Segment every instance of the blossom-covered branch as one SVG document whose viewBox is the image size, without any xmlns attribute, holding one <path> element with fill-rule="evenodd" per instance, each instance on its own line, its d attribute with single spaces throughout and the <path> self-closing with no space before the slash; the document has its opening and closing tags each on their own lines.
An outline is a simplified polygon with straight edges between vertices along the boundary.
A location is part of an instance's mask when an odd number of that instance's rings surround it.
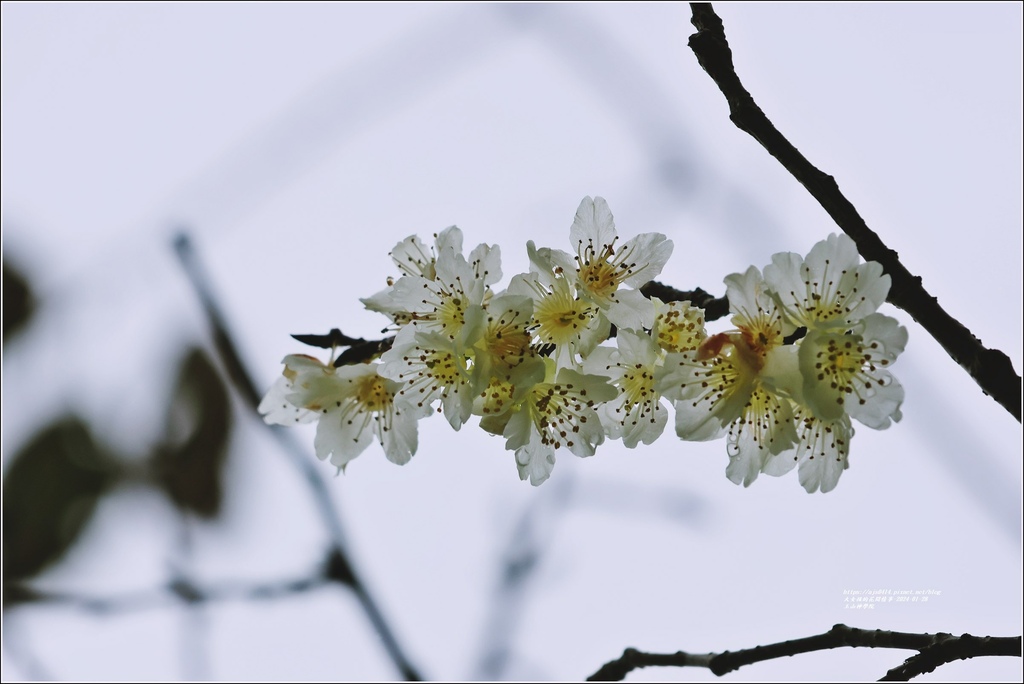
<svg viewBox="0 0 1024 684">
<path fill-rule="evenodd" d="M 748 665 L 773 659 L 841 647 L 861 647 L 915 650 L 919 652 L 900 666 L 890 670 L 881 681 L 903 681 L 932 670 L 939 665 L 956 660 L 984 656 L 1021 656 L 1021 637 L 976 637 L 966 634 L 958 637 L 943 633 L 935 634 L 922 634 L 876 630 L 865 630 L 837 624 L 828 632 L 814 636 L 745 649 L 715 653 L 693 654 L 681 651 L 669 654 L 648 653 L 627 647 L 621 657 L 607 663 L 589 677 L 588 681 L 621 681 L 633 670 L 648 666 L 704 667 L 719 676 Z"/>
<path fill-rule="evenodd" d="M 777 130 L 742 84 L 734 68 L 731 50 L 726 39 L 723 22 L 709 3 L 691 3 L 692 23 L 699 31 L 689 37 L 689 44 L 700 64 L 718 86 L 728 101 L 731 119 L 736 126 L 753 137 L 794 176 L 823 207 L 842 230 L 854 240 L 861 255 L 867 260 L 880 263 L 893 282 L 886 301 L 906 311 L 939 342 L 951 357 L 966 370 L 982 389 L 1020 421 L 1022 390 L 1021 377 L 1016 373 L 1008 356 L 1000 350 L 987 348 L 961 323 L 942 308 L 936 299 L 924 289 L 921 278 L 910 273 L 899 260 L 897 253 L 884 244 L 877 234 L 868 227 L 853 205 L 841 192 L 834 178 L 815 167 Z"/>
<path fill-rule="evenodd" d="M 538 486 L 549 478 L 560 450 L 588 458 L 607 440 L 620 440 L 627 449 L 650 444 L 662 436 L 674 406 L 676 435 L 695 442 L 727 436 L 728 478 L 747 487 L 762 473 L 778 476 L 798 467 L 800 484 L 809 492 L 833 490 L 847 465 L 854 420 L 875 430 L 900 420 L 904 390 L 888 369 L 907 344 L 907 329 L 877 310 L 884 302 L 892 281 L 875 262 L 862 263 L 850 237 L 831 235 L 806 254 L 778 253 L 762 271 L 756 267 L 725 277 L 726 297 L 716 298 L 699 289 L 686 293 L 650 281 L 664 268 L 674 245 L 663 234 L 644 233 L 620 243 L 612 214 L 604 198 L 583 198 L 568 232 L 572 253 L 527 242 L 530 271 L 514 275 L 504 291 L 491 290 L 502 277 L 499 246 L 479 245 L 465 257 L 462 231 L 454 225 L 435 234 L 432 246 L 413 235 L 399 242 L 389 254 L 403 276 L 387 278 L 387 288 L 360 301 L 388 318 L 395 336 L 371 343 L 333 330 L 326 335 L 298 335 L 295 339 L 331 352 L 327 362 L 302 353 L 284 357 L 284 371 L 258 406 L 268 424 L 316 423 L 315 453 L 342 470 L 376 440 L 393 463 L 406 464 L 418 450 L 418 421 L 438 411 L 458 431 L 475 415 L 482 430 L 505 439 L 522 479 Z M 731 313 L 732 329 L 708 335 L 705 322 Z"/>
</svg>

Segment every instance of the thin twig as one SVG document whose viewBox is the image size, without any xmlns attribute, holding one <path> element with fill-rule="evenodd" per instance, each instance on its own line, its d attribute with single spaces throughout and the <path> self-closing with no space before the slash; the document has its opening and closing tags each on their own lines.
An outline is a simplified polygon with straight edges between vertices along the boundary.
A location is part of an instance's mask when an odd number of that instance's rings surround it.
<svg viewBox="0 0 1024 684">
<path fill-rule="evenodd" d="M 966 370 L 982 389 L 1021 422 L 1022 378 L 1016 373 L 1008 356 L 1000 350 L 987 348 L 963 324 L 946 312 L 924 288 L 920 277 L 912 275 L 900 262 L 897 253 L 884 244 L 876 233 L 869 228 L 854 206 L 843 195 L 834 178 L 815 167 L 777 130 L 742 84 L 735 70 L 723 23 L 710 4 L 691 3 L 692 23 L 699 31 L 689 37 L 689 45 L 700 63 L 728 100 L 731 122 L 754 138 L 798 180 L 829 214 L 840 228 L 855 241 L 861 255 L 867 260 L 879 262 L 893 280 L 887 300 L 908 313 L 939 342 L 951 357 Z"/>
<path fill-rule="evenodd" d="M 945 633 L 933 634 L 922 634 L 876 630 L 864 630 L 838 624 L 826 633 L 742 650 L 717 653 L 692 654 L 682 651 L 669 654 L 652 654 L 627 647 L 621 657 L 607 663 L 589 677 L 587 681 L 621 681 L 632 670 L 648 666 L 703 667 L 720 676 L 744 666 L 777 658 L 843 647 L 861 647 L 918 650 L 918 654 L 899 667 L 889 671 L 882 681 L 905 681 L 916 675 L 931 671 L 939 665 L 959 659 L 983 656 L 1021 656 L 1021 637 L 974 637 L 967 634 L 957 638 Z"/>
<path fill-rule="evenodd" d="M 364 582 L 355 571 L 350 559 L 339 513 L 319 472 L 295 443 L 277 426 L 268 426 L 284 447 L 292 463 L 302 474 L 312 493 L 325 523 L 331 531 L 332 545 L 326 571 L 329 578 L 350 587 L 357 597 L 364 612 L 382 641 L 388 655 L 406 681 L 421 681 L 422 677 L 406 655 Z M 223 316 L 188 235 L 182 231 L 174 238 L 174 248 L 185 272 L 201 303 L 210 326 L 218 353 L 232 380 L 254 415 L 262 397 L 246 369 Z"/>
</svg>

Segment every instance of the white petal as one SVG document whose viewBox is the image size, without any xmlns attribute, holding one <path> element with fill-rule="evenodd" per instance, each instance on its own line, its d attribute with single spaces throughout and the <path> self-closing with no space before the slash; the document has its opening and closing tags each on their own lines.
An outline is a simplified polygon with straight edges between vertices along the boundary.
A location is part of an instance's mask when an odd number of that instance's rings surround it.
<svg viewBox="0 0 1024 684">
<path fill-rule="evenodd" d="M 622 426 L 622 443 L 628 448 L 634 448 L 641 442 L 646 445 L 650 445 L 661 436 L 667 423 L 668 415 L 667 407 L 658 400 L 650 403 L 641 415 L 642 404 L 635 404 L 630 414 L 625 416 Z"/>
<path fill-rule="evenodd" d="M 416 452 L 418 444 L 418 433 L 417 414 L 422 415 L 422 412 L 417 412 L 415 405 L 396 406 L 390 429 L 386 430 L 381 429 L 381 442 L 388 460 L 398 465 L 405 465 Z M 433 413 L 428 410 L 425 415 Z"/>
<path fill-rule="evenodd" d="M 611 380 L 615 380 L 621 376 L 622 370 L 619 365 L 621 358 L 619 351 L 615 348 L 604 346 L 599 346 L 585 358 L 582 364 L 583 373 L 587 374 L 604 376 Z"/>
<path fill-rule="evenodd" d="M 781 476 L 791 471 L 797 464 L 799 460 L 799 454 L 797 448 L 795 447 L 778 454 L 769 454 L 765 460 L 762 470 L 765 474 L 775 477 Z"/>
<path fill-rule="evenodd" d="M 395 282 L 390 291 L 391 305 L 391 310 L 397 311 L 420 312 L 428 310 L 428 306 L 424 301 L 424 291 L 431 288 L 434 281 L 418 276 L 409 275 L 401 278 Z"/>
<path fill-rule="evenodd" d="M 863 326 L 861 334 L 867 344 L 877 342 L 880 348 L 878 352 L 891 362 L 904 351 L 908 340 L 908 330 L 894 318 L 884 314 L 874 313 L 864 318 L 862 322 Z"/>
<path fill-rule="evenodd" d="M 765 281 L 780 307 L 788 326 L 784 333 L 789 334 L 797 327 L 806 325 L 806 317 L 800 304 L 806 293 L 806 286 L 801 275 L 802 257 L 795 253 L 788 252 L 772 255 L 772 263 L 763 268 L 763 276 Z"/>
<path fill-rule="evenodd" d="M 463 233 L 458 227 L 453 225 L 446 228 L 438 233 L 435 239 L 435 243 L 439 259 L 444 252 L 451 252 L 461 255 L 463 251 Z"/>
<path fill-rule="evenodd" d="M 393 285 L 380 291 L 370 297 L 358 299 L 366 309 L 384 314 L 390 316 L 394 311 L 400 310 L 396 306 L 392 294 Z"/>
<path fill-rule="evenodd" d="M 529 479 L 532 486 L 538 486 L 548 479 L 555 464 L 555 453 L 551 447 L 542 445 L 537 441 L 515 451 L 515 455 L 518 472 L 521 480 Z"/>
<path fill-rule="evenodd" d="M 778 396 L 763 386 L 754 391 L 743 415 L 729 426 L 728 452 L 731 459 L 727 474 L 732 481 L 749 486 L 756 478 L 758 472 L 765 472 L 770 458 L 790 452 L 795 452 L 797 439 L 791 402 L 787 398 Z M 773 474 L 777 467 L 773 464 Z"/>
<path fill-rule="evenodd" d="M 535 301 L 540 295 L 537 289 L 537 280 L 535 274 L 521 273 L 513 276 L 504 292 L 505 295 L 520 296 L 525 296 Z"/>
<path fill-rule="evenodd" d="M 654 321 L 654 303 L 642 295 L 639 290 L 621 289 L 610 295 L 611 303 L 606 312 L 608 319 L 619 328 L 638 330 L 652 328 Z"/>
<path fill-rule="evenodd" d="M 673 251 L 674 243 L 661 233 L 644 233 L 636 236 L 625 243 L 620 249 L 628 258 L 630 275 L 623 279 L 624 284 L 637 289 L 659 276 Z M 618 252 L 615 259 L 618 260 Z"/>
<path fill-rule="evenodd" d="M 469 262 L 477 278 L 481 280 L 486 287 L 501 280 L 502 274 L 500 262 L 500 249 L 498 245 L 489 246 L 485 244 L 480 244 L 470 253 Z"/>
<path fill-rule="evenodd" d="M 799 361 L 799 347 L 795 345 L 786 345 L 771 349 L 767 352 L 760 376 L 762 382 L 771 392 L 785 396 L 800 404 L 803 404 L 803 377 L 800 370 Z"/>
<path fill-rule="evenodd" d="M 322 415 L 317 428 L 314 444 L 317 457 L 323 460 L 330 456 L 330 463 L 344 470 L 347 463 L 362 453 L 373 440 L 374 436 L 372 426 L 368 423 L 373 419 L 365 413 L 355 414 L 348 420 L 343 420 L 340 413 L 336 411 Z"/>
<path fill-rule="evenodd" d="M 726 469 L 726 475 L 730 481 L 747 487 L 755 481 L 758 475 L 762 470 L 767 454 L 767 450 L 761 448 L 753 438 L 752 434 L 748 429 L 739 433 L 736 440 L 729 444 L 729 462 Z"/>
<path fill-rule="evenodd" d="M 287 396 L 293 392 L 292 382 L 280 375 L 259 404 L 258 411 L 263 416 L 266 423 L 289 426 L 302 423 L 308 423 L 317 420 L 319 413 L 297 407 L 287 400 Z"/>
<path fill-rule="evenodd" d="M 868 262 L 858 266 L 842 278 L 840 288 L 845 292 L 851 292 L 845 303 L 849 311 L 843 318 L 847 321 L 858 321 L 875 312 L 885 301 L 891 286 L 891 277 L 883 272 L 882 266 L 876 262 Z"/>
<path fill-rule="evenodd" d="M 528 258 L 531 266 L 530 271 L 543 286 L 551 287 L 555 280 L 556 265 L 553 260 L 562 258 L 554 254 L 557 250 L 546 248 L 537 249 L 532 240 L 527 242 Z M 567 277 L 570 273 L 575 274 L 575 268 L 570 268 L 568 272 L 558 268 L 563 277 Z"/>
<path fill-rule="evenodd" d="M 876 381 L 872 386 L 873 393 L 865 399 L 863 404 L 856 402 L 848 402 L 848 412 L 850 416 L 868 427 L 879 430 L 888 428 L 893 421 L 897 422 L 902 418 L 901 407 L 905 397 L 904 388 L 892 374 L 884 371 L 874 374 Z"/>
<path fill-rule="evenodd" d="M 590 457 L 596 453 L 596 448 L 605 441 L 605 432 L 598 415 L 593 409 L 586 409 L 582 412 L 584 420 L 579 423 L 580 430 L 566 447 L 575 455 L 581 457 Z"/>
<path fill-rule="evenodd" d="M 570 230 L 570 242 L 574 250 L 583 251 L 579 246 L 593 243 L 598 253 L 604 245 L 612 245 L 617 236 L 614 224 L 614 219 L 606 201 L 601 197 L 593 198 L 587 196 L 580 203 Z"/>
<path fill-rule="evenodd" d="M 389 254 L 404 275 L 412 275 L 425 277 L 431 280 L 434 278 L 434 256 L 418 236 L 412 235 L 397 244 Z"/>
<path fill-rule="evenodd" d="M 511 450 L 517 450 L 529 444 L 531 440 L 531 434 L 536 432 L 527 406 L 523 408 L 514 412 L 508 420 L 503 431 L 503 435 L 506 439 L 506 449 Z"/>
<path fill-rule="evenodd" d="M 640 364 L 652 366 L 657 362 L 659 354 L 659 347 L 649 334 L 634 332 L 633 330 L 620 328 L 617 332 L 617 343 L 623 362 L 628 365 Z"/>
<path fill-rule="evenodd" d="M 717 416 L 706 404 L 689 400 L 681 400 L 674 403 L 676 414 L 675 421 L 676 433 L 682 439 L 690 441 L 709 441 L 721 437 L 725 432 L 726 427 Z"/>
<path fill-rule="evenodd" d="M 776 346 L 781 343 L 782 328 L 777 307 L 759 270 L 751 265 L 744 274 L 731 274 L 724 279 L 727 289 L 730 311 L 734 314 L 731 320 L 739 328 L 747 331 L 753 335 L 759 334 L 764 337 L 763 345 Z"/>
<path fill-rule="evenodd" d="M 853 430 L 847 417 L 833 422 L 825 422 L 810 418 L 806 419 L 801 427 L 800 467 L 798 472 L 800 483 L 809 494 L 819 490 L 824 494 L 834 489 L 843 471 L 848 467 L 848 452 Z"/>
<path fill-rule="evenodd" d="M 591 318 L 586 327 L 579 332 L 579 338 L 578 343 L 574 345 L 576 350 L 581 356 L 585 358 L 609 338 L 611 323 L 603 314 L 598 313 Z M 568 364 L 563 364 L 562 367 L 572 367 L 576 365 L 575 362 Z"/>
<path fill-rule="evenodd" d="M 548 270 L 554 275 L 556 274 L 566 278 L 570 283 L 577 284 L 577 264 L 574 258 L 566 252 L 561 250 L 550 248 L 542 248 L 537 251 L 541 258 L 535 263 L 539 268 L 541 264 L 545 264 Z"/>
<path fill-rule="evenodd" d="M 469 418 L 472 413 L 473 400 L 477 394 L 469 389 L 456 386 L 451 386 L 442 396 L 442 404 L 444 415 L 453 429 L 458 431 Z"/>
<path fill-rule="evenodd" d="M 860 257 L 855 243 L 848 235 L 832 233 L 826 239 L 815 244 L 810 251 L 804 261 L 811 271 L 812 276 L 819 279 L 830 271 L 837 273 L 854 269 L 860 262 Z"/>
<path fill-rule="evenodd" d="M 742 366 L 733 365 L 728 358 L 717 357 L 706 361 L 696 361 L 696 351 L 667 355 L 662 369 L 657 372 L 655 388 L 663 397 L 675 398 L 677 435 L 684 439 L 694 441 L 705 441 L 719 437 L 727 426 L 743 414 L 756 386 L 756 376 L 751 374 Z"/>
</svg>

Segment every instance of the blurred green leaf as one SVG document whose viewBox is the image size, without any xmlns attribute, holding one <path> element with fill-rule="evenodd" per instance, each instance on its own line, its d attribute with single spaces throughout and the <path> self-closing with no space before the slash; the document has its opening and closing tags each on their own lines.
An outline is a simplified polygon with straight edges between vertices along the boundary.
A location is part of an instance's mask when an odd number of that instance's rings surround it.
<svg viewBox="0 0 1024 684">
<path fill-rule="evenodd" d="M 5 341 L 27 323 L 33 313 L 35 305 L 27 277 L 4 258 L 2 265 L 2 339 Z"/>
<path fill-rule="evenodd" d="M 222 472 L 227 453 L 231 426 L 231 413 L 228 392 L 220 376 L 204 352 L 198 348 L 191 348 L 180 366 L 178 381 L 168 409 L 165 439 L 158 451 L 154 463 L 158 479 L 165 491 L 178 506 L 206 518 L 213 518 L 219 513 L 222 500 Z"/>
<path fill-rule="evenodd" d="M 31 577 L 48 565 L 60 559 L 74 542 L 90 518 L 99 499 L 116 479 L 117 471 L 115 462 L 96 445 L 86 425 L 78 417 L 69 416 L 52 423 L 36 436 L 15 456 L 3 482 L 3 577 L 5 582 Z"/>
</svg>

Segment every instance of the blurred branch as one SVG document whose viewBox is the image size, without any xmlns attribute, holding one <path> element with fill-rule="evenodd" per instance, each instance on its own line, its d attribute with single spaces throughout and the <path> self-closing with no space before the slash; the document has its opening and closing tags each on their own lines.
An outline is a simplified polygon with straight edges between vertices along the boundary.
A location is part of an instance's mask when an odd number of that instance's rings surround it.
<svg viewBox="0 0 1024 684">
<path fill-rule="evenodd" d="M 405 654 L 365 583 L 353 569 L 338 511 L 319 471 L 308 459 L 303 449 L 279 426 L 267 426 L 279 441 L 292 463 L 303 476 L 313 495 L 322 518 L 331 532 L 332 542 L 326 576 L 332 580 L 346 585 L 354 592 L 364 612 L 382 641 L 388 655 L 405 680 L 420 681 L 422 677 Z M 214 297 L 208 280 L 189 237 L 184 231 L 174 238 L 174 249 L 207 317 L 218 353 L 233 382 L 255 416 L 262 396 L 242 361 L 225 319 Z"/>
<path fill-rule="evenodd" d="M 920 652 L 901 666 L 890 670 L 881 681 L 906 681 L 917 675 L 934 670 L 939 665 L 961 659 L 984 656 L 1021 656 L 1021 637 L 976 637 L 966 634 L 957 638 L 947 633 L 921 634 L 852 628 L 838 623 L 828 632 L 814 636 L 745 649 L 718 653 L 692 654 L 681 651 L 670 654 L 651 654 L 627 648 L 621 657 L 607 663 L 589 677 L 587 681 L 620 681 L 632 670 L 648 666 L 705 667 L 720 676 L 754 663 L 816 651 L 844 647 L 890 648 L 916 650 Z"/>
<path fill-rule="evenodd" d="M 537 577 L 546 555 L 550 552 L 566 514 L 590 509 L 619 520 L 629 517 L 649 516 L 659 520 L 699 526 L 706 511 L 706 503 L 699 497 L 673 486 L 646 486 L 617 479 L 610 480 L 590 475 L 581 481 L 569 476 L 545 485 L 545 490 L 521 513 L 512 530 L 501 556 L 500 571 L 483 633 L 484 638 L 474 680 L 493 681 L 525 676 L 520 672 L 508 672 L 514 653 L 515 636 L 524 615 L 530 608 L 531 590 L 535 589 Z"/>
<path fill-rule="evenodd" d="M 986 348 L 963 324 L 946 312 L 924 288 L 920 277 L 912 275 L 900 262 L 897 253 L 885 245 L 876 233 L 872 231 L 840 190 L 834 178 L 815 167 L 777 130 L 742 84 L 735 70 L 723 23 L 710 4 L 691 3 L 692 23 L 699 31 L 689 37 L 689 45 L 703 68 L 714 81 L 728 101 L 731 121 L 740 129 L 752 136 L 798 180 L 829 214 L 840 228 L 855 241 L 861 255 L 867 260 L 878 261 L 893 280 L 887 301 L 907 312 L 938 341 L 952 358 L 966 370 L 982 389 L 1021 422 L 1021 377 L 1016 373 L 1008 356 L 1000 350 Z"/>
<path fill-rule="evenodd" d="M 4 588 L 4 608 L 11 608 L 21 605 L 58 605 L 72 607 L 96 614 L 105 614 L 141 611 L 164 607 L 174 601 L 194 605 L 233 600 L 264 600 L 282 598 L 323 587 L 331 582 L 325 572 L 308 577 L 289 581 L 248 584 L 242 583 L 224 583 L 213 586 L 201 586 L 181 577 L 173 580 L 165 586 L 149 590 L 110 596 L 90 596 L 78 593 L 38 590 L 22 583 L 12 583 Z"/>
<path fill-rule="evenodd" d="M 473 678 L 482 681 L 495 681 L 506 678 L 506 672 L 513 653 L 516 632 L 529 605 L 529 593 L 544 555 L 550 548 L 562 518 L 569 506 L 576 484 L 572 477 L 566 477 L 548 484 L 551 489 L 547 489 L 524 508 L 514 526 L 502 552 L 499 575 L 484 628 L 481 652 Z"/>
</svg>

